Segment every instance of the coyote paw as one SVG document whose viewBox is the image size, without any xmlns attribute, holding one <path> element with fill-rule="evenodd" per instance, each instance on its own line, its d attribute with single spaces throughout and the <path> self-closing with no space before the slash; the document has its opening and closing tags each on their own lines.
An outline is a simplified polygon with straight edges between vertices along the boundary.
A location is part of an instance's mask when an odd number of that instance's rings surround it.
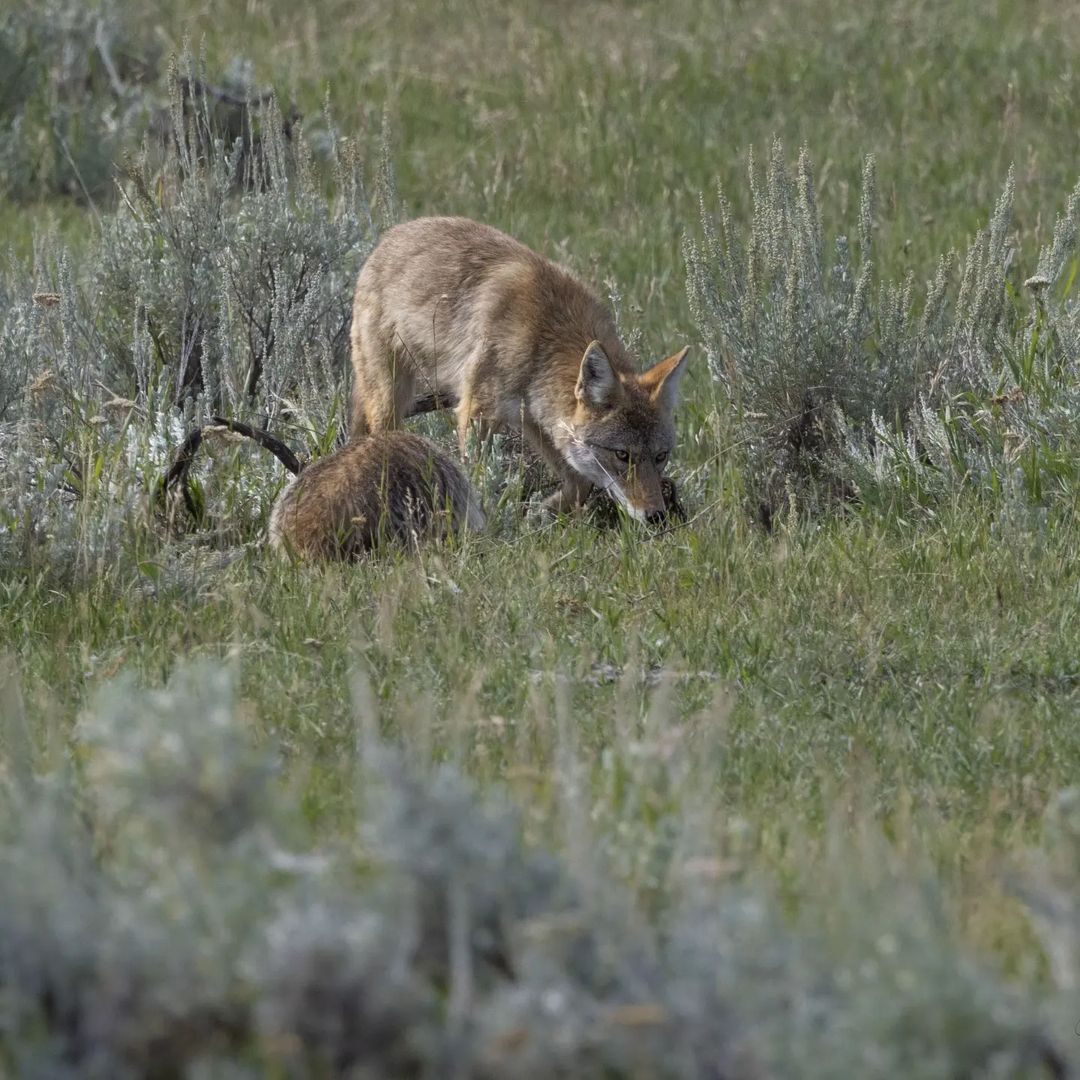
<svg viewBox="0 0 1080 1080">
<path fill-rule="evenodd" d="M 571 501 L 566 496 L 564 491 L 560 489 L 555 492 L 543 500 L 540 508 L 550 516 L 556 516 L 570 512 L 574 507 Z"/>
<path fill-rule="evenodd" d="M 564 499 L 561 491 L 557 491 L 552 495 L 539 501 L 534 498 L 524 501 L 521 505 L 521 516 L 525 519 L 541 524 L 548 524 L 573 511 L 575 507 Z"/>
</svg>

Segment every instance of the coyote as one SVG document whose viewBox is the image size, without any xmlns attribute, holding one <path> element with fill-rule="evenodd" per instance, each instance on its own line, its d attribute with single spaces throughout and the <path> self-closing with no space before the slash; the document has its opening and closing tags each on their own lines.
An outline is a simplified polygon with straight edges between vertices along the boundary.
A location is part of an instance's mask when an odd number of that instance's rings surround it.
<svg viewBox="0 0 1080 1080">
<path fill-rule="evenodd" d="M 452 533 L 483 530 L 486 521 L 470 485 L 461 468 L 430 441 L 415 434 L 397 431 L 356 440 L 305 468 L 283 491 L 272 509 L 268 537 L 273 548 L 314 559 L 348 559 L 357 557 L 386 540 L 412 543 L 424 538 L 440 538 Z"/>
<path fill-rule="evenodd" d="M 688 349 L 683 349 L 639 374 L 620 340 L 611 313 L 588 287 L 562 268 L 494 228 L 462 218 L 436 217 L 408 221 L 389 230 L 366 261 L 358 279 L 352 322 L 352 360 L 355 382 L 352 427 L 354 437 L 399 426 L 407 416 L 424 409 L 456 405 L 459 444 L 463 455 L 470 423 L 480 421 L 484 433 L 500 428 L 518 430 L 561 479 L 561 488 L 545 504 L 559 512 L 580 506 L 593 486 L 604 489 L 636 519 L 653 520 L 665 512 L 660 481 L 674 441 L 673 411 Z"/>
</svg>

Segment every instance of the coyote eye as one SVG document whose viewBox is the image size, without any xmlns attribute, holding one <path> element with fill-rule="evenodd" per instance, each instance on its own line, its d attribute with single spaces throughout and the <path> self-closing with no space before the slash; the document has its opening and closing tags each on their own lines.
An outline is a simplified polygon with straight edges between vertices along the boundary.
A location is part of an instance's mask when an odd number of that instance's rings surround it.
<svg viewBox="0 0 1080 1080">
<path fill-rule="evenodd" d="M 665 463 L 669 456 L 669 452 L 665 450 L 658 452 L 655 456 L 655 460 L 656 464 L 661 465 Z"/>
<path fill-rule="evenodd" d="M 614 453 L 618 461 L 625 463 L 629 461 L 629 452 L 626 450 L 615 450 Z"/>
</svg>

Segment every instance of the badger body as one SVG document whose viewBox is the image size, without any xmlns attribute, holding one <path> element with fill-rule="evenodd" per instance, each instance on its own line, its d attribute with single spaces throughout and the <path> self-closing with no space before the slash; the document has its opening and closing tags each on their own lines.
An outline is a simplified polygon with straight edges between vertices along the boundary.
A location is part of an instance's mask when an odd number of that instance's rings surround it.
<svg viewBox="0 0 1080 1080">
<path fill-rule="evenodd" d="M 355 559 L 388 541 L 409 545 L 484 528 L 485 520 L 474 491 L 459 465 L 426 438 L 396 429 L 362 437 L 308 466 L 281 492 L 272 511 L 269 528 L 270 547 L 303 558 L 325 560 Z"/>
</svg>

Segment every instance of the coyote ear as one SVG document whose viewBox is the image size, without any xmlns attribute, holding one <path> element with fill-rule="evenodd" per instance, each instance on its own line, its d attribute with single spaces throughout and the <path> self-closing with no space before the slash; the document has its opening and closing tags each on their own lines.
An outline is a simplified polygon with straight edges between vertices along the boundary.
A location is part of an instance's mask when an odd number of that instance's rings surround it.
<svg viewBox="0 0 1080 1080">
<path fill-rule="evenodd" d="M 581 363 L 579 377 L 575 391 L 577 399 L 591 408 L 604 409 L 613 403 L 617 380 L 609 359 L 599 341 L 593 341 L 586 350 Z"/>
<path fill-rule="evenodd" d="M 686 367 L 685 361 L 689 350 L 688 346 L 671 356 L 659 362 L 640 376 L 640 381 L 654 400 L 668 409 L 673 409 L 677 400 L 679 384 Z"/>
</svg>

